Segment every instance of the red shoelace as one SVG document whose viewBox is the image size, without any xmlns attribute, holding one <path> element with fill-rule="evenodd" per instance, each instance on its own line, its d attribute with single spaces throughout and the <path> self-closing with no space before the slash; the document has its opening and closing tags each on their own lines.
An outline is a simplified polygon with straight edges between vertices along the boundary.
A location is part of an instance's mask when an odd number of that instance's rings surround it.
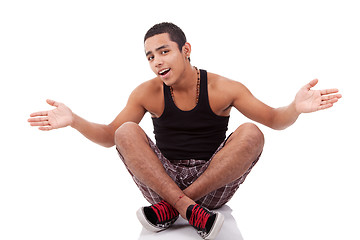
<svg viewBox="0 0 360 240">
<path fill-rule="evenodd" d="M 210 217 L 210 213 L 209 213 L 204 209 L 197 204 L 195 205 L 194 205 L 190 219 L 189 218 L 189 223 L 195 227 L 199 229 L 205 229 L 206 223 L 209 217 Z"/>
<path fill-rule="evenodd" d="M 170 204 L 163 200 L 163 201 L 160 202 L 151 206 L 151 207 L 156 214 L 159 221 L 160 222 L 164 222 L 168 221 L 173 218 L 178 216 L 179 212 L 170 205 Z"/>
</svg>

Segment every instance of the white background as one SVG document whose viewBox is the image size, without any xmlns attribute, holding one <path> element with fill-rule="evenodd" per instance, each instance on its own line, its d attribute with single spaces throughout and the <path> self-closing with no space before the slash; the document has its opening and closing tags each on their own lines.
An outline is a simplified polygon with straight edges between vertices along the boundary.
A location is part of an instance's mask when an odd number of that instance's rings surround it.
<svg viewBox="0 0 360 240">
<path fill-rule="evenodd" d="M 290 104 L 299 88 L 315 78 L 320 80 L 317 89 L 338 87 L 343 96 L 333 109 L 300 116 L 296 124 L 283 131 L 276 131 L 260 126 L 267 139 L 262 158 L 229 204 L 244 239 L 360 239 L 359 154 L 357 150 L 359 142 L 359 124 L 358 89 L 360 77 L 360 8 L 355 1 L 346 0 L 336 1 L 307 0 L 303 1 L 154 1 L 30 1 L 2 0 L 0 4 L 0 102 L 1 106 L 0 197 L 0 239 L 124 239 L 137 239 L 142 231 L 134 212 L 141 206 L 147 204 L 134 184 L 114 149 L 103 148 L 85 139 L 81 134 L 69 128 L 46 132 L 39 131 L 27 123 L 29 113 L 52 108 L 45 103 L 46 97 L 63 102 L 76 113 L 88 120 L 99 123 L 109 123 L 122 110 L 132 89 L 144 81 L 154 77 L 144 56 L 143 35 L 153 24 L 169 20 L 182 28 L 192 46 L 192 63 L 198 67 L 244 83 L 256 97 L 275 108 Z M 250 120 L 233 110 L 229 128 L 229 133 L 242 123 Z M 151 120 L 148 113 L 140 125 L 152 136 Z"/>
</svg>

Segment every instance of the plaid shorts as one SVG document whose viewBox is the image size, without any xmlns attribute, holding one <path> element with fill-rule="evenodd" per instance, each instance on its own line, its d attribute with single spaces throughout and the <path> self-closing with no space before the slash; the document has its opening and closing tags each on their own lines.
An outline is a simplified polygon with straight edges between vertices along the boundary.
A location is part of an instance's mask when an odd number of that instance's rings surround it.
<svg viewBox="0 0 360 240">
<path fill-rule="evenodd" d="M 151 148 L 162 163 L 167 174 L 171 177 L 181 190 L 185 189 L 193 183 L 208 167 L 216 153 L 220 151 L 224 146 L 228 138 L 222 142 L 211 158 L 208 160 L 197 160 L 193 159 L 185 160 L 169 160 L 161 153 L 159 149 L 147 135 L 147 137 Z M 229 201 L 250 172 L 253 167 L 257 162 L 260 156 L 252 163 L 252 164 L 246 172 L 238 179 L 208 194 L 195 202 L 209 209 L 214 209 L 219 208 Z M 137 179 L 128 168 L 127 168 L 136 184 L 147 201 L 152 204 L 155 204 L 161 201 L 162 199 L 158 194 Z M 124 163 L 124 158 L 117 149 L 119 155 Z"/>
</svg>

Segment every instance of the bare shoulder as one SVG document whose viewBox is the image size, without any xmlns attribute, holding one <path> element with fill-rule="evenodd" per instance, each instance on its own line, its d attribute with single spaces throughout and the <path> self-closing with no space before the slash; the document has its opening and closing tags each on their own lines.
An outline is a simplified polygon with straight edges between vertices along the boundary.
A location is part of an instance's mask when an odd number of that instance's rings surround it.
<svg viewBox="0 0 360 240">
<path fill-rule="evenodd" d="M 241 83 L 219 75 L 212 73 L 208 73 L 208 93 L 210 106 L 214 113 L 220 116 L 229 116 L 231 108 L 234 104 L 234 103 L 245 87 Z"/>
<path fill-rule="evenodd" d="M 144 82 L 139 85 L 133 90 L 132 94 L 139 98 L 145 97 L 148 94 L 153 94 L 162 90 L 162 85 L 159 79 L 155 78 Z"/>
<path fill-rule="evenodd" d="M 247 91 L 247 89 L 241 82 L 230 79 L 217 74 L 212 73 L 208 73 L 208 85 L 209 91 L 210 91 L 217 94 L 224 94 L 229 97 L 233 97 L 237 96 L 243 92 Z"/>
<path fill-rule="evenodd" d="M 129 101 L 134 101 L 139 105 L 141 105 L 148 113 L 149 111 L 152 116 L 157 116 L 162 114 L 164 102 L 163 93 L 163 86 L 162 81 L 157 78 L 155 78 L 144 82 L 134 89 L 130 96 Z"/>
<path fill-rule="evenodd" d="M 135 101 L 139 104 L 145 106 L 145 103 L 151 99 L 159 95 L 162 91 L 162 85 L 159 79 L 155 78 L 150 80 L 149 80 L 142 83 L 135 88 L 132 92 L 129 98 L 129 101 Z"/>
</svg>

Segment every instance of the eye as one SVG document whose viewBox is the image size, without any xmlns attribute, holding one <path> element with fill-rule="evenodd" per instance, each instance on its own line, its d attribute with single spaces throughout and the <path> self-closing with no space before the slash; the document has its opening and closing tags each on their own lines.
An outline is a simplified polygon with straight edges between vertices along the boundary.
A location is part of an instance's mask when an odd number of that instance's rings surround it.
<svg viewBox="0 0 360 240">
<path fill-rule="evenodd" d="M 154 56 L 149 56 L 148 59 L 148 61 L 150 61 L 154 59 Z"/>
<path fill-rule="evenodd" d="M 164 50 L 160 53 L 163 54 L 165 54 L 169 52 L 169 50 Z"/>
</svg>

